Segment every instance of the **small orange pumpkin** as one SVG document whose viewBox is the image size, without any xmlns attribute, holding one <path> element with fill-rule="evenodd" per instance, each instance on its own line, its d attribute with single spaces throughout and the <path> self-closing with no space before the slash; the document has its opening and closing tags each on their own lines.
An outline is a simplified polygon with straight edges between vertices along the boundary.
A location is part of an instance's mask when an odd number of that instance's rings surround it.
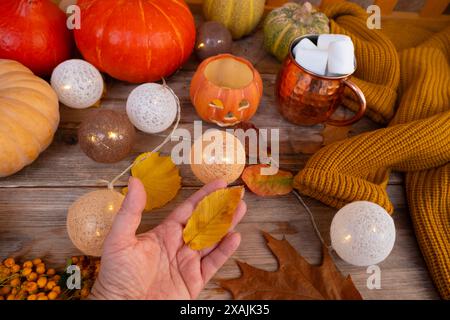
<svg viewBox="0 0 450 320">
<path fill-rule="evenodd" d="M 192 80 L 190 90 L 190 98 L 199 116 L 205 121 L 215 123 L 222 127 L 226 127 L 235 125 L 242 121 L 248 121 L 256 112 L 262 96 L 263 90 L 263 86 L 261 77 L 259 73 L 248 60 L 228 54 L 222 54 L 210 58 L 203 61 L 198 68 Z"/>
</svg>

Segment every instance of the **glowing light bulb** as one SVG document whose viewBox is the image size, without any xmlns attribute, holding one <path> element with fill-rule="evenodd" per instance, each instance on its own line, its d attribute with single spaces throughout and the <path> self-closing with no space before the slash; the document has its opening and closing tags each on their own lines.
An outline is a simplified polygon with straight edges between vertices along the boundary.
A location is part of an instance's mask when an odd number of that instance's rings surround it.
<svg viewBox="0 0 450 320">
<path fill-rule="evenodd" d="M 395 240 L 395 228 L 394 221 L 384 208 L 374 203 L 363 201 L 359 201 L 348 204 L 337 212 L 333 219 L 330 230 L 330 236 L 333 248 L 343 260 L 353 265 L 360 266 L 365 266 L 374 265 L 381 262 L 387 258 L 393 248 Z"/>
<path fill-rule="evenodd" d="M 201 181 L 206 184 L 207 183 L 219 179 L 219 178 L 231 183 L 238 179 L 244 169 L 246 157 L 245 154 L 245 149 L 241 142 L 234 136 L 224 131 L 216 130 L 214 134 L 222 135 L 222 144 L 214 147 L 221 148 L 221 152 L 211 152 L 210 147 L 215 142 L 206 140 L 204 136 L 199 137 L 194 143 L 191 149 L 191 168 L 195 176 Z M 232 148 L 231 152 L 234 156 L 231 158 L 227 157 L 227 147 Z"/>
<path fill-rule="evenodd" d="M 124 197 L 121 193 L 107 189 L 90 192 L 84 195 L 74 202 L 69 209 L 67 217 L 67 230 L 70 238 L 75 246 L 85 254 L 95 256 L 100 256 L 102 252 L 103 243 L 111 228 L 114 218 L 122 204 Z"/>
</svg>

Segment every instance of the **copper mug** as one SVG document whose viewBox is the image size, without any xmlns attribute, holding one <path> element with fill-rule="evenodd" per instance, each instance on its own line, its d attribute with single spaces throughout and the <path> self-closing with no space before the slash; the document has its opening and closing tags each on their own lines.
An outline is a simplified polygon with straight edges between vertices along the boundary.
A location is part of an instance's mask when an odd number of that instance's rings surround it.
<svg viewBox="0 0 450 320">
<path fill-rule="evenodd" d="M 293 47 L 303 39 L 307 38 L 316 43 L 319 35 L 308 35 L 297 38 L 291 43 L 288 57 L 286 58 L 278 75 L 277 79 L 275 92 L 279 111 L 287 120 L 295 124 L 302 125 L 313 125 L 321 123 L 326 123 L 335 126 L 346 126 L 354 123 L 363 117 L 366 109 L 366 101 L 363 92 L 352 82 L 349 79 L 353 72 L 349 74 L 341 76 L 324 76 L 316 74 L 304 68 L 297 63 L 293 55 Z M 346 87 L 348 87 L 355 93 L 358 98 L 360 107 L 357 113 L 351 119 L 337 120 L 329 119 L 340 105 Z"/>
</svg>

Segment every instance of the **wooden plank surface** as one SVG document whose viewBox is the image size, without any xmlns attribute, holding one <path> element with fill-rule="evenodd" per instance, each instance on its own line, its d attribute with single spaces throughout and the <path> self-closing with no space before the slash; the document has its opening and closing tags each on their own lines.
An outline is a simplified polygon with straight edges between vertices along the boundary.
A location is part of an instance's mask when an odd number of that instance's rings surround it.
<svg viewBox="0 0 450 320">
<path fill-rule="evenodd" d="M 80 123 L 92 110 L 74 110 L 61 106 L 61 124 L 54 141 L 48 150 L 44 152 L 36 162 L 14 176 L 0 180 L 0 257 L 12 256 L 28 258 L 37 256 L 46 258 L 54 266 L 62 266 L 66 258 L 79 253 L 72 245 L 66 233 L 65 222 L 67 209 L 73 201 L 83 194 L 105 185 L 104 180 L 109 180 L 127 166 L 138 153 L 150 150 L 164 138 L 140 133 L 132 154 L 124 161 L 111 165 L 98 164 L 86 157 L 81 151 L 77 143 L 76 132 Z M 366 286 L 367 275 L 365 269 L 348 265 L 336 257 L 337 266 L 345 274 L 350 273 L 365 299 L 434 299 L 438 297 L 429 276 L 415 239 L 406 204 L 402 185 L 403 177 L 395 173 L 390 180 L 389 193 L 396 209 L 394 217 L 397 229 L 397 239 L 394 250 L 388 259 L 380 265 L 382 272 L 382 290 L 369 290 Z M 245 261 L 255 266 L 269 270 L 276 270 L 277 263 L 265 245 L 260 230 L 268 231 L 278 238 L 284 236 L 312 263 L 320 262 L 321 248 L 308 217 L 293 195 L 276 198 L 259 198 L 247 191 L 245 199 L 248 204 L 248 213 L 238 228 L 243 233 L 243 242 L 233 258 Z M 281 118 L 275 107 L 273 89 L 279 63 L 262 50 L 262 36 L 259 32 L 254 36 L 235 42 L 233 50 L 235 54 L 246 56 L 254 63 L 263 76 L 265 92 L 261 106 L 252 121 L 260 128 L 280 128 L 281 167 L 297 172 L 303 167 L 309 156 L 299 153 L 298 145 L 305 141 L 320 141 L 321 126 L 309 127 L 294 126 Z M 182 105 L 182 128 L 192 129 L 192 122 L 198 118 L 188 96 L 189 83 L 198 62 L 193 57 L 183 69 L 166 81 L 180 97 Z M 145 215 L 139 231 L 146 231 L 158 224 L 173 208 L 201 186 L 187 166 L 180 166 L 184 185 L 177 198 L 164 208 Z M 135 86 L 107 79 L 107 94 L 102 103 L 102 107 L 124 112 L 126 97 Z M 216 279 L 240 276 L 234 260 L 229 260 L 199 297 L 212 299 L 229 298 L 229 294 L 217 286 Z M 322 234 L 328 242 L 329 226 L 335 210 L 326 206 L 315 200 L 307 198 L 307 202 L 315 216 Z M 353 126 L 352 135 L 376 129 L 377 125 L 368 119 L 364 119 Z M 119 180 L 118 186 L 125 186 L 126 178 Z M 162 152 L 170 152 L 170 144 Z"/>
<path fill-rule="evenodd" d="M 79 254 L 68 238 L 65 227 L 67 207 L 80 196 L 94 189 L 84 187 L 44 188 L 40 187 L 11 189 L 0 189 L 0 256 L 4 257 L 11 254 L 18 257 L 44 257 L 51 265 L 58 266 L 64 265 L 66 257 Z M 293 246 L 312 263 L 319 263 L 321 258 L 321 245 L 314 232 L 308 216 L 293 195 L 276 198 L 259 198 L 247 191 L 245 199 L 248 204 L 248 213 L 237 229 L 243 234 L 242 243 L 233 258 L 238 259 L 267 270 L 275 270 L 278 265 L 264 244 L 260 230 L 266 231 L 278 238 L 286 236 Z M 393 251 L 389 258 L 379 265 L 382 271 L 382 290 L 368 290 L 366 286 L 367 276 L 365 268 L 350 266 L 338 258 L 335 259 L 340 270 L 345 274 L 351 274 L 358 288 L 365 299 L 433 299 L 437 297 L 424 265 L 414 236 L 404 200 L 403 190 L 402 186 L 389 186 L 389 192 L 397 209 L 394 216 L 397 233 L 397 240 Z M 239 271 L 234 261 L 230 259 L 203 292 L 199 298 L 212 299 L 229 298 L 229 294 L 218 287 L 216 279 L 239 277 Z M 177 205 L 189 196 L 197 188 L 184 187 L 175 200 L 164 208 L 145 215 L 138 232 L 149 230 L 158 224 Z M 335 210 L 308 198 L 307 203 L 313 212 L 322 235 L 329 242 L 328 229 Z"/>
</svg>

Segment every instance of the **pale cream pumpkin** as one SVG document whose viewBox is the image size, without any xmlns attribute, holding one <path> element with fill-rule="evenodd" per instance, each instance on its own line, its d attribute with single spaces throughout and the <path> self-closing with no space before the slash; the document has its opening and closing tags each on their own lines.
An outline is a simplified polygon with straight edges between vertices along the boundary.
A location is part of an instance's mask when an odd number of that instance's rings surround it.
<svg viewBox="0 0 450 320">
<path fill-rule="evenodd" d="M 48 147 L 52 140 L 59 123 L 59 107 L 57 95 L 48 83 L 35 75 L 27 68 L 21 64 L 12 60 L 0 59 L 0 177 L 12 175 L 31 163 Z"/>
</svg>

